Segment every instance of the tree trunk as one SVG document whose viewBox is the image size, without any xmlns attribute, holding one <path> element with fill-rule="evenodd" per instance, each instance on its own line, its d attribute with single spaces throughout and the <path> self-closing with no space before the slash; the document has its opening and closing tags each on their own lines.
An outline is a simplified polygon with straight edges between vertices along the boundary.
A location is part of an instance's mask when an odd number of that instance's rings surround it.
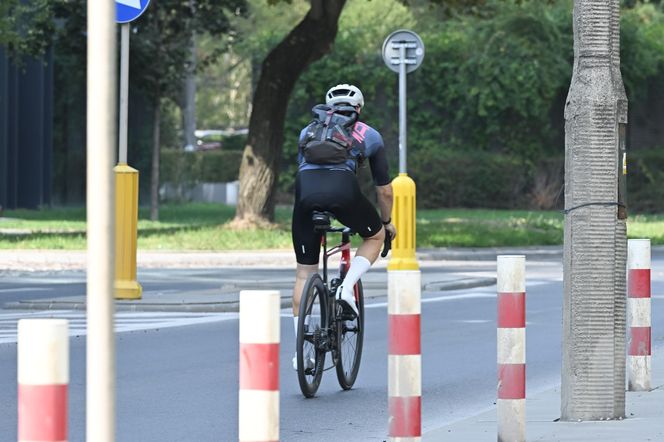
<svg viewBox="0 0 664 442">
<path fill-rule="evenodd" d="M 160 145 L 160 99 L 158 93 L 154 103 L 154 113 L 153 117 L 154 121 L 153 128 L 153 149 L 152 162 L 151 185 L 151 194 L 150 217 L 151 221 L 157 221 L 159 217 L 159 181 Z"/>
<path fill-rule="evenodd" d="M 263 224 L 274 220 L 275 193 L 283 144 L 284 122 L 289 99 L 294 86 L 299 77 L 308 66 L 329 52 L 337 34 L 339 16 L 345 4 L 345 0 L 311 0 L 310 10 L 301 22 L 271 51 L 263 62 L 260 75 L 252 103 L 252 111 L 249 124 L 248 143 L 244 151 L 240 171 L 240 181 L 237 211 L 235 221 L 237 225 L 248 225 Z"/>
<path fill-rule="evenodd" d="M 184 143 L 187 149 L 193 150 L 196 143 L 195 133 L 196 127 L 196 38 L 195 34 L 191 36 L 189 64 L 186 67 L 186 76 L 184 81 L 183 94 L 183 100 L 182 111 L 183 121 Z"/>
</svg>

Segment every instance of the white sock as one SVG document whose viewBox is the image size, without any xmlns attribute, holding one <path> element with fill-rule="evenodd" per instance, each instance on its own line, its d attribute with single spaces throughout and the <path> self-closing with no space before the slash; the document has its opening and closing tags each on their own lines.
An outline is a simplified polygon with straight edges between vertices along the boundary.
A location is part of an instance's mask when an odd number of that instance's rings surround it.
<svg viewBox="0 0 664 442">
<path fill-rule="evenodd" d="M 353 296 L 353 288 L 354 286 L 362 276 L 365 273 L 370 269 L 371 265 L 370 261 L 364 257 L 360 256 L 356 256 L 351 260 L 350 267 L 342 283 L 343 289 L 346 297 Z"/>
<path fill-rule="evenodd" d="M 298 323 L 298 316 L 293 316 L 293 320 L 295 336 L 296 342 L 297 342 Z"/>
</svg>

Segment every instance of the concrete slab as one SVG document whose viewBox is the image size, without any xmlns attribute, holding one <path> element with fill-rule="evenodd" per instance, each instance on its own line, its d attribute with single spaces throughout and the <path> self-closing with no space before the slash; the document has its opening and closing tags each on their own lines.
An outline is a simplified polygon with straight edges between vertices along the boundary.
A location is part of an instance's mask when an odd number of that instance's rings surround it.
<svg viewBox="0 0 664 442">
<path fill-rule="evenodd" d="M 661 355 L 664 347 L 653 348 L 652 379 L 654 388 L 649 392 L 626 392 L 626 418 L 621 420 L 577 422 L 560 422 L 560 386 L 528 397 L 526 404 L 526 439 L 530 441 L 586 442 L 594 440 L 605 442 L 639 442 L 664 440 L 664 359 Z M 478 441 L 495 441 L 497 436 L 497 424 L 495 406 L 491 411 L 427 432 L 423 436 L 423 441 Z"/>
</svg>

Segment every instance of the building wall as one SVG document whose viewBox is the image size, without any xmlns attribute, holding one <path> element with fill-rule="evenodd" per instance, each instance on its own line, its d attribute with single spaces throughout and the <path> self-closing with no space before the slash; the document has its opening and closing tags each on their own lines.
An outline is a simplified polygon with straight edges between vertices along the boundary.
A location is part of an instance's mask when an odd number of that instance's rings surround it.
<svg viewBox="0 0 664 442">
<path fill-rule="evenodd" d="M 20 67 L 15 66 L 6 56 L 4 50 L 0 47 L 0 206 L 10 209 L 19 208 L 35 209 L 41 206 L 50 205 L 52 182 L 53 84 L 52 51 L 48 52 L 42 60 L 29 59 Z"/>
</svg>

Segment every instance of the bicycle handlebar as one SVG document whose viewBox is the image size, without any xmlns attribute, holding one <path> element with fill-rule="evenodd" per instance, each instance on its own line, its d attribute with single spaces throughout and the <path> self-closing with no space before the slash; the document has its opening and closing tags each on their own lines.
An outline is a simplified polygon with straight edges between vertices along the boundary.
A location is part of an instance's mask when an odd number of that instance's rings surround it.
<svg viewBox="0 0 664 442">
<path fill-rule="evenodd" d="M 389 252 L 391 248 L 391 245 L 392 239 L 390 236 L 389 232 L 385 232 L 385 238 L 383 248 L 381 255 L 382 258 L 386 257 Z"/>
</svg>

